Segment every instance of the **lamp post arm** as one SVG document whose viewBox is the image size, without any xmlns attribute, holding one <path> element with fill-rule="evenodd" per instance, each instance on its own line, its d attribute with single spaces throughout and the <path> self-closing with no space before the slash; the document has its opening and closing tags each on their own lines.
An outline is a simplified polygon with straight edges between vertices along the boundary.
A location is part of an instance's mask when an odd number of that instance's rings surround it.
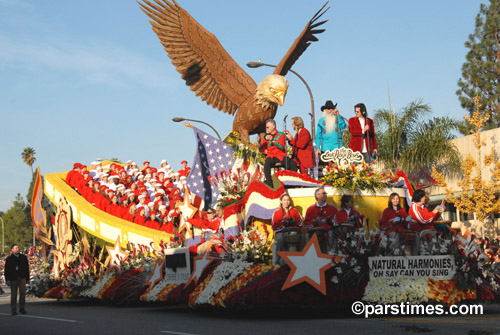
<svg viewBox="0 0 500 335">
<path fill-rule="evenodd" d="M 220 135 L 214 127 L 208 123 L 204 121 L 191 119 L 181 118 L 176 117 L 176 118 L 171 119 L 175 122 L 188 121 L 189 121 L 201 123 L 206 125 L 212 129 L 215 132 L 219 139 L 220 140 L 222 141 L 222 139 Z"/>
<path fill-rule="evenodd" d="M 294 70 L 290 69 L 289 71 L 293 73 L 303 82 L 307 89 L 310 96 L 311 106 L 311 112 L 310 114 L 312 122 L 311 125 L 311 135 L 313 143 L 314 143 L 315 135 L 315 116 L 314 111 L 315 111 L 313 94 L 309 86 L 302 76 L 301 76 L 296 72 Z"/>
</svg>

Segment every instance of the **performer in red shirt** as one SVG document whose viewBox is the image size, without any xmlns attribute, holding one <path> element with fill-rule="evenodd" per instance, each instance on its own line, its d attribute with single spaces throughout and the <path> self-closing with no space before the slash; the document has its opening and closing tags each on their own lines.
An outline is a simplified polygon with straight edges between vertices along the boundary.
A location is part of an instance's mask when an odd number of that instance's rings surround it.
<svg viewBox="0 0 500 335">
<path fill-rule="evenodd" d="M 72 187 L 73 183 L 73 179 L 78 172 L 79 166 L 82 164 L 78 163 L 74 163 L 73 166 L 73 170 L 69 171 L 66 176 L 66 178 L 65 180 L 68 185 Z"/>
<path fill-rule="evenodd" d="M 149 228 L 155 229 L 159 229 L 160 227 L 160 223 L 157 219 L 157 215 L 156 211 L 149 211 L 149 219 L 145 222 L 145 226 Z"/>
<path fill-rule="evenodd" d="M 100 185 L 98 181 L 94 182 L 94 195 L 92 201 L 93 205 L 99 209 L 105 211 L 106 211 L 107 205 L 109 201 L 108 200 L 104 195 L 105 189 L 106 191 L 106 186 L 104 185 Z"/>
<path fill-rule="evenodd" d="M 301 173 L 307 175 L 307 169 L 312 168 L 313 166 L 313 162 L 312 143 L 311 136 L 308 130 L 304 127 L 304 123 L 301 117 L 293 117 L 292 120 L 292 128 L 296 131 L 296 135 L 293 138 L 291 134 L 288 130 L 286 135 L 289 142 L 292 146 L 293 150 L 293 158 L 299 167 Z"/>
<path fill-rule="evenodd" d="M 181 163 L 182 169 L 178 171 L 180 173 L 180 177 L 181 176 L 187 177 L 189 174 L 191 170 L 191 168 L 187 166 L 188 162 L 185 160 L 184 159 Z"/>
<path fill-rule="evenodd" d="M 110 203 L 107 207 L 107 209 L 106 211 L 110 214 L 120 218 L 122 217 L 122 209 L 120 205 L 118 203 L 118 195 L 117 195 L 113 193 L 113 194 L 110 195 L 111 202 Z"/>
<path fill-rule="evenodd" d="M 122 212 L 122 218 L 125 220 L 133 222 L 134 217 L 136 214 L 136 205 L 133 201 L 128 207 L 129 208 L 125 208 L 126 210 Z"/>
<path fill-rule="evenodd" d="M 170 222 L 167 214 L 163 214 L 160 218 L 162 223 L 161 222 L 160 230 L 161 230 L 169 234 L 175 234 L 176 227 L 175 226 L 172 222 Z"/>
<path fill-rule="evenodd" d="M 432 212 L 428 210 L 425 206 L 426 202 L 426 194 L 424 190 L 420 189 L 415 191 L 412 197 L 412 204 L 409 211 L 409 215 L 411 215 L 412 219 L 416 221 L 415 223 L 411 225 L 411 230 L 416 231 L 420 231 L 428 229 L 435 230 L 433 222 L 439 218 L 441 214 L 440 211 L 444 209 L 445 203 L 444 199 L 441 204 L 442 205 L 437 206 Z"/>
<path fill-rule="evenodd" d="M 383 211 L 381 219 L 379 221 L 381 231 L 382 229 L 386 233 L 402 231 L 408 231 L 412 218 L 400 204 L 400 198 L 397 193 L 393 193 L 389 195 L 388 207 Z"/>
<path fill-rule="evenodd" d="M 356 116 L 349 119 L 349 130 L 351 137 L 349 148 L 355 151 L 361 152 L 367 164 L 371 163 L 373 155 L 377 155 L 377 146 L 373 120 L 368 118 L 367 115 L 366 106 L 362 103 L 355 105 L 355 112 Z"/>
<path fill-rule="evenodd" d="M 315 228 L 323 228 L 328 230 L 332 229 L 334 222 L 334 217 L 338 210 L 334 205 L 327 203 L 327 194 L 324 188 L 322 187 L 315 190 L 315 195 L 316 203 L 307 209 L 304 221 L 304 227 L 308 229 Z"/>
<path fill-rule="evenodd" d="M 365 216 L 354 209 L 354 200 L 352 195 L 343 195 L 341 199 L 341 210 L 336 213 L 334 219 L 334 224 L 338 225 L 349 224 L 353 225 L 353 228 L 359 228 L 363 227 L 363 220 Z"/>
<path fill-rule="evenodd" d="M 277 165 L 275 164 L 281 163 L 283 167 L 288 167 L 289 170 L 296 171 L 297 167 L 295 161 L 288 159 L 285 152 L 286 141 L 284 133 L 277 131 L 276 126 L 276 122 L 272 119 L 266 120 L 266 134 L 260 143 L 261 149 L 260 147 L 261 152 L 266 152 L 266 159 L 264 165 L 265 182 L 269 187 L 273 187 L 273 183 L 271 173 L 271 169 Z"/>
<path fill-rule="evenodd" d="M 140 225 L 145 226 L 145 221 L 146 223 L 147 218 L 145 215 L 145 208 L 143 207 L 139 207 L 135 216 L 133 222 Z"/>
<path fill-rule="evenodd" d="M 277 251 L 284 251 L 285 247 L 284 242 L 283 229 L 290 227 L 295 227 L 299 228 L 302 227 L 302 218 L 299 212 L 293 206 L 291 196 L 287 193 L 285 193 L 280 196 L 280 207 L 273 213 L 272 220 L 272 228 L 275 233 L 274 242 L 272 246 L 273 256 L 273 264 L 277 264 L 280 259 Z"/>
<path fill-rule="evenodd" d="M 274 232 L 277 233 L 288 227 L 302 227 L 302 218 L 299 212 L 293 207 L 292 203 L 292 199 L 288 193 L 285 193 L 280 196 L 280 207 L 273 213 L 272 222 L 272 227 Z"/>
<path fill-rule="evenodd" d="M 93 192 L 93 179 L 91 176 L 87 176 L 85 184 L 78 190 L 79 192 L 88 202 L 92 202 L 93 195 L 92 190 Z"/>
<path fill-rule="evenodd" d="M 220 218 L 217 217 L 214 208 L 209 208 L 206 213 L 206 217 L 188 219 L 187 221 L 194 226 L 202 229 L 202 234 L 201 239 L 202 243 L 209 240 L 218 233 L 219 228 L 221 223 Z"/>
</svg>

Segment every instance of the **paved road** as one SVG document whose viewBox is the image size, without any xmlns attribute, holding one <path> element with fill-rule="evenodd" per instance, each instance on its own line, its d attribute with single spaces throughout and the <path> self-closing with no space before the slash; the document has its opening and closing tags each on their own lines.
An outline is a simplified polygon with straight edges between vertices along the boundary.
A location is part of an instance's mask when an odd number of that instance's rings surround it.
<svg viewBox="0 0 500 335">
<path fill-rule="evenodd" d="M 7 288 L 7 293 L 0 296 L 0 334 L 83 334 L 140 335 L 153 334 L 192 335 L 215 334 L 221 335 L 258 334 L 369 334 L 407 334 L 420 333 L 453 335 L 458 334 L 483 335 L 500 334 L 500 305 L 486 306 L 483 315 L 447 317 L 363 318 L 353 316 L 351 312 L 329 312 L 321 314 L 284 312 L 276 311 L 231 313 L 227 311 L 207 312 L 194 311 L 185 307 L 152 305 L 148 306 L 121 307 L 85 302 L 59 301 L 29 298 L 27 305 L 28 315 L 11 316 L 10 311 L 10 294 Z"/>
</svg>

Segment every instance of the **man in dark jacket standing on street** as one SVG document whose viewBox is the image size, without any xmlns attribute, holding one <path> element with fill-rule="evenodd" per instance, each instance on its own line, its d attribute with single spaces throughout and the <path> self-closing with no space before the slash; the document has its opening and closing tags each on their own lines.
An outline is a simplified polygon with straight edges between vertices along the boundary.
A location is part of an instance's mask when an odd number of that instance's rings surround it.
<svg viewBox="0 0 500 335">
<path fill-rule="evenodd" d="M 9 285 L 11 289 L 11 302 L 12 316 L 17 314 L 17 292 L 19 289 L 19 302 L 20 308 L 19 310 L 21 314 L 26 314 L 25 305 L 26 289 L 26 285 L 29 280 L 29 265 L 27 257 L 24 255 L 19 253 L 19 245 L 13 244 L 11 250 L 11 255 L 7 257 L 5 264 L 5 278 L 7 285 Z"/>
</svg>

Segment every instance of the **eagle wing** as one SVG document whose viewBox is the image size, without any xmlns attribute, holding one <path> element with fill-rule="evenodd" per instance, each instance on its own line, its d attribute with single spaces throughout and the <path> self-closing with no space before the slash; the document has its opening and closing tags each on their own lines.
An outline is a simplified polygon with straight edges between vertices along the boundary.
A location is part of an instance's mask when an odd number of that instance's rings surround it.
<svg viewBox="0 0 500 335">
<path fill-rule="evenodd" d="M 175 0 L 171 3 L 167 0 L 159 0 L 151 1 L 145 0 L 140 5 L 144 13 L 150 17 L 153 30 L 157 35 L 172 61 L 172 63 L 190 88 L 198 96 L 209 105 L 221 111 L 233 115 L 241 104 L 256 90 L 256 83 L 234 60 L 225 50 L 215 36 L 200 25 L 189 13 L 179 6 Z"/>
<path fill-rule="evenodd" d="M 312 42 L 318 41 L 318 38 L 314 35 L 322 33 L 326 29 L 314 29 L 328 21 L 328 19 L 317 23 L 317 21 L 330 7 L 324 9 L 328 3 L 328 0 L 317 13 L 313 17 L 307 24 L 304 29 L 301 33 L 296 39 L 286 54 L 275 69 L 274 74 L 285 76 L 290 69 L 296 61 L 308 47 Z"/>
</svg>

